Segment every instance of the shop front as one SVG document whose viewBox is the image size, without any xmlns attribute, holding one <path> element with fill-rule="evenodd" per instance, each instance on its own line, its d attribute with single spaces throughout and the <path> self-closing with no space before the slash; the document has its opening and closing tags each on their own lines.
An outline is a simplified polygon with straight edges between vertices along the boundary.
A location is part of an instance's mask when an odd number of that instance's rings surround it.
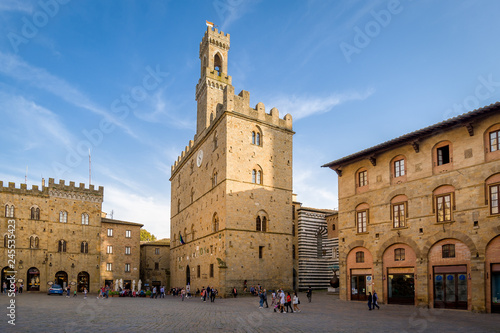
<svg viewBox="0 0 500 333">
<path fill-rule="evenodd" d="M 86 288 L 88 292 L 89 290 L 89 275 L 88 273 L 83 271 L 78 274 L 77 281 L 77 291 L 79 292 L 83 292 Z"/>
<path fill-rule="evenodd" d="M 67 273 L 63 271 L 60 271 L 55 274 L 55 284 L 61 285 L 63 289 L 67 287 L 68 283 L 68 275 Z"/>
<path fill-rule="evenodd" d="M 35 267 L 30 267 L 27 272 L 27 276 L 26 285 L 27 291 L 40 291 L 40 271 Z"/>
<path fill-rule="evenodd" d="M 390 269 L 389 267 L 387 276 L 388 304 L 415 305 L 415 283 L 414 279 L 413 268 L 403 269 L 400 268 L 396 269 Z"/>
<path fill-rule="evenodd" d="M 468 282 L 467 279 L 467 265 L 460 265 L 456 266 L 433 266 L 434 296 L 434 307 L 437 308 L 462 309 L 467 309 L 468 288 L 467 287 Z"/>
<path fill-rule="evenodd" d="M 490 268 L 491 276 L 491 312 L 494 313 L 500 313 L 500 264 L 491 264 L 491 270 Z"/>
</svg>

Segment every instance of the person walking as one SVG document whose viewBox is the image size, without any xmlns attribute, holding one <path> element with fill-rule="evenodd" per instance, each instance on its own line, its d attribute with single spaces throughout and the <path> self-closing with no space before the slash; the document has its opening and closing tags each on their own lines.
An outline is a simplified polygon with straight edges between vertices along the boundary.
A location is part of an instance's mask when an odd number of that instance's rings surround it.
<svg viewBox="0 0 500 333">
<path fill-rule="evenodd" d="M 88 292 L 86 288 L 84 288 L 84 299 L 87 299 L 87 292 Z"/>
<path fill-rule="evenodd" d="M 285 294 L 283 290 L 281 288 L 279 296 L 280 298 L 280 312 L 283 313 L 284 313 L 285 303 Z"/>
<path fill-rule="evenodd" d="M 259 300 L 259 308 L 263 308 L 263 292 L 261 291 L 258 292 Z"/>
<path fill-rule="evenodd" d="M 214 302 L 216 295 L 216 289 L 212 287 L 210 295 L 210 298 L 211 302 Z"/>
<path fill-rule="evenodd" d="M 66 297 L 69 298 L 70 296 L 70 287 L 68 284 L 67 291 L 66 289 L 67 293 Z"/>
<path fill-rule="evenodd" d="M 263 289 L 263 305 L 264 303 L 266 304 L 266 308 L 270 308 L 269 307 L 267 299 L 267 293 L 266 289 Z"/>
<path fill-rule="evenodd" d="M 236 287 L 233 287 L 233 294 L 234 298 L 237 298 L 238 293 Z"/>
<path fill-rule="evenodd" d="M 368 299 L 368 307 L 371 312 L 372 308 L 373 297 L 371 292 L 369 292 Z"/>
<path fill-rule="evenodd" d="M 186 293 L 185 289 L 182 289 L 181 292 L 181 301 L 184 301 L 185 295 L 186 297 Z"/>
<path fill-rule="evenodd" d="M 277 291 L 273 290 L 272 295 L 272 301 L 271 306 L 276 305 L 276 292 Z"/>
<path fill-rule="evenodd" d="M 380 308 L 378 304 L 378 296 L 375 290 L 374 289 L 373 298 L 373 308 L 374 310 L 376 306 L 379 311 Z"/>
<path fill-rule="evenodd" d="M 307 296 L 309 303 L 311 303 L 312 295 L 312 289 L 310 285 L 307 292 Z"/>
<path fill-rule="evenodd" d="M 286 298 L 286 311 L 288 314 L 288 310 L 289 308 L 291 313 L 293 313 L 294 312 L 291 304 L 292 302 L 291 296 L 289 292 L 288 291 Z"/>
<path fill-rule="evenodd" d="M 293 310 L 297 312 L 298 312 L 302 311 L 298 308 L 299 300 L 297 293 L 298 292 L 295 292 L 293 298 Z"/>
</svg>

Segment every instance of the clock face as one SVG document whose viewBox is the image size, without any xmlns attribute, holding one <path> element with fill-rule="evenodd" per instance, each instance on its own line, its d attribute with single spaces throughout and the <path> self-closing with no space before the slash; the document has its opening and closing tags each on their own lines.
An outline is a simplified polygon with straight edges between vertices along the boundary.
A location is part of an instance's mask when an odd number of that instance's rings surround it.
<svg viewBox="0 0 500 333">
<path fill-rule="evenodd" d="M 202 163 L 203 157 L 203 152 L 204 151 L 200 150 L 197 155 L 196 162 L 197 160 L 197 166 L 200 167 Z"/>
</svg>

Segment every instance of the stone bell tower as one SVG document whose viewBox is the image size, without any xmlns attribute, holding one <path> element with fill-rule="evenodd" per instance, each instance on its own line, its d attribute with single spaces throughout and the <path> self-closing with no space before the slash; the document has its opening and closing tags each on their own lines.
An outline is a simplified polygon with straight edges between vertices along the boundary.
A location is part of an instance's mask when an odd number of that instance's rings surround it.
<svg viewBox="0 0 500 333">
<path fill-rule="evenodd" d="M 200 45 L 199 56 L 201 63 L 201 71 L 200 78 L 196 87 L 197 115 L 197 131 L 196 136 L 198 136 L 209 126 L 211 119 L 215 118 L 218 105 L 223 103 L 223 92 L 226 86 L 231 86 L 232 78 L 227 74 L 228 60 L 228 53 L 230 46 L 230 35 L 219 31 L 208 26 Z"/>
</svg>

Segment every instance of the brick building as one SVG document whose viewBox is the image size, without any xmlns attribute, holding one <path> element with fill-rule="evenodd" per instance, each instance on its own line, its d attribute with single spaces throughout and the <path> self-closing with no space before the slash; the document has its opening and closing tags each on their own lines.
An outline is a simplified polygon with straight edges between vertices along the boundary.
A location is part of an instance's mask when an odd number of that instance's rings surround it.
<svg viewBox="0 0 500 333">
<path fill-rule="evenodd" d="M 137 288 L 140 276 L 140 260 L 141 256 L 140 245 L 140 230 L 143 225 L 138 223 L 116 220 L 103 217 L 101 221 L 101 285 L 116 285 L 116 280 L 121 280 L 123 285 L 123 289 L 132 289 L 133 285 L 137 291 Z"/>
<path fill-rule="evenodd" d="M 369 291 L 376 289 L 381 302 L 493 312 L 500 312 L 500 217 L 498 205 L 498 194 L 500 183 L 500 102 L 402 136 L 323 165 L 336 171 L 338 175 L 339 192 L 340 298 L 346 300 L 365 300 Z"/>
<path fill-rule="evenodd" d="M 291 290 L 293 269 L 292 254 L 292 155 L 292 118 L 288 113 L 282 120 L 276 107 L 266 114 L 264 104 L 258 103 L 254 108 L 250 107 L 250 96 L 246 90 L 235 96 L 231 78 L 227 71 L 230 35 L 208 27 L 200 45 L 201 76 L 196 87 L 197 113 L 197 132 L 172 167 L 171 180 L 171 264 L 172 286 L 183 286 L 190 283 L 193 290 L 208 285 L 217 287 L 222 294 L 228 294 L 234 286 L 241 290 L 244 281 L 251 285 L 259 283 L 268 288 L 284 287 Z"/>
<path fill-rule="evenodd" d="M 2 283 L 10 272 L 8 259 L 15 259 L 16 281 L 24 284 L 26 291 L 47 291 L 49 283 L 58 283 L 64 287 L 68 285 L 82 292 L 84 287 L 93 292 L 97 290 L 100 280 L 100 240 L 101 224 L 100 217 L 103 198 L 103 186 L 96 190 L 92 184 L 86 189 L 82 183 L 77 187 L 73 181 L 66 185 L 62 179 L 58 184 L 50 177 L 47 187 L 43 179 L 41 188 L 35 185 L 30 189 L 23 183 L 17 189 L 14 183 L 9 183 L 6 188 L 0 180 L 0 204 L 3 210 L 0 215 L 0 233 L 2 237 L 0 252 L 1 277 Z M 9 224 L 15 225 L 15 258 L 8 257 Z"/>
<path fill-rule="evenodd" d="M 140 272 L 141 279 L 144 286 L 165 286 L 166 290 L 171 289 L 170 278 L 170 239 L 160 239 L 160 240 L 145 242 L 141 242 L 140 246 L 141 254 L 140 266 L 141 266 Z"/>
</svg>

